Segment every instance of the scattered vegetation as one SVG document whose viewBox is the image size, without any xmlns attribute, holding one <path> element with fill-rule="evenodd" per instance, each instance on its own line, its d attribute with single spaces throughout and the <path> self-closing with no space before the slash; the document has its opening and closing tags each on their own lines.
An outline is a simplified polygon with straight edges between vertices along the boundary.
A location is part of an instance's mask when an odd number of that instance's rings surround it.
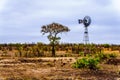
<svg viewBox="0 0 120 80">
<path fill-rule="evenodd" d="M 97 58 L 81 58 L 83 59 L 78 59 L 73 65 L 73 67 L 78 68 L 86 68 L 94 70 L 99 68 L 98 67 L 99 59 Z"/>
<path fill-rule="evenodd" d="M 32 57 L 48 57 L 52 56 L 51 50 L 52 48 L 53 47 L 49 44 L 47 44 L 41 43 L 40 42 L 36 44 L 35 43 L 29 44 L 25 43 L 25 44 L 18 43 L 14 44 L 10 43 L 11 44 L 0 44 L 0 56 L 8 57 L 12 56 L 13 57 L 29 57 L 27 58 Z M 87 46 L 83 44 L 75 44 L 67 43 L 63 43 L 61 44 L 57 44 L 55 45 L 55 49 L 56 53 L 59 53 L 62 54 L 60 57 L 68 56 L 71 57 L 69 56 L 73 57 L 76 56 L 74 57 L 78 56 L 78 57 L 87 55 L 89 55 L 87 54 L 92 55 L 100 53 L 99 56 L 101 55 L 101 56 L 105 55 L 103 54 L 105 50 L 110 51 L 118 51 L 119 53 L 120 49 L 119 45 L 109 45 L 109 47 L 107 47 L 102 44 L 101 45 L 99 44 L 100 45 L 94 44 L 88 44 Z M 114 53 L 109 56 L 111 56 L 115 57 L 116 56 Z M 60 55 L 56 55 L 54 56 L 58 56 Z M 64 53 L 64 55 L 63 54 L 61 53 Z"/>
<path fill-rule="evenodd" d="M 84 68 L 92 70 L 98 69 L 100 67 L 97 65 L 104 62 L 109 64 L 112 63 L 117 64 L 117 61 L 119 63 L 120 62 L 118 58 L 118 60 L 116 59 L 117 55 L 115 54 L 107 54 L 100 53 L 93 55 L 89 55 L 89 54 L 85 57 L 81 58 L 83 59 L 78 59 L 73 65 L 74 68 Z"/>
<path fill-rule="evenodd" d="M 55 49 L 56 53 L 55 57 L 51 57 L 52 55 L 52 51 L 51 53 L 52 46 L 49 44 L 47 44 L 41 43 L 40 42 L 38 43 L 26 44 L 28 43 L 22 44 L 19 43 L 15 44 L 0 44 L 0 75 L 3 77 L 0 77 L 1 80 L 5 80 L 3 79 L 10 80 L 18 80 L 16 79 L 23 80 L 37 80 L 41 79 L 45 80 L 54 79 L 69 79 L 74 80 L 76 79 L 85 80 L 89 79 L 94 80 L 101 79 L 99 80 L 108 79 L 112 79 L 112 80 L 116 79 L 120 77 L 120 72 L 119 67 L 120 63 L 119 52 L 119 45 L 112 45 L 106 46 L 103 44 L 90 44 L 86 45 L 82 44 L 72 44 L 68 43 L 56 44 Z M 81 68 L 79 69 L 74 69 L 76 68 Z M 70 76 L 72 77 L 67 77 Z"/>
</svg>

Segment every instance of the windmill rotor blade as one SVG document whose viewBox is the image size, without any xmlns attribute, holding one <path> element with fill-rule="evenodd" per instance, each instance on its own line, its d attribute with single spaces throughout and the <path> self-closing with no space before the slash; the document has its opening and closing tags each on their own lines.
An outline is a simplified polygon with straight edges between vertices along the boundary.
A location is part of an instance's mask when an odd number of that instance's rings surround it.
<svg viewBox="0 0 120 80">
<path fill-rule="evenodd" d="M 89 16 L 85 16 L 83 20 L 83 23 L 86 27 L 90 25 L 91 21 L 91 18 Z"/>
</svg>

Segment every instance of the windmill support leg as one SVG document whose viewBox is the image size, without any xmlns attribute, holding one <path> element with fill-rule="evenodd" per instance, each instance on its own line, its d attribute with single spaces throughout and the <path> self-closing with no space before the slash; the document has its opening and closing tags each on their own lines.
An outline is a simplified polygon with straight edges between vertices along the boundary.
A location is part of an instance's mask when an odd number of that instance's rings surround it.
<svg viewBox="0 0 120 80">
<path fill-rule="evenodd" d="M 88 33 L 88 29 L 89 28 L 85 27 L 84 38 L 84 43 L 87 44 L 89 43 L 89 38 Z"/>
</svg>

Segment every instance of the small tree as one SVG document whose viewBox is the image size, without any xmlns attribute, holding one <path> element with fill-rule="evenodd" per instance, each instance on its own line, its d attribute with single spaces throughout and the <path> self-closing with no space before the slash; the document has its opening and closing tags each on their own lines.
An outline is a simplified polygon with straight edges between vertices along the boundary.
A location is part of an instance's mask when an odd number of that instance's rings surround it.
<svg viewBox="0 0 120 80">
<path fill-rule="evenodd" d="M 57 37 L 57 35 L 58 33 L 67 32 L 71 30 L 67 27 L 57 23 L 53 23 L 51 24 L 42 26 L 41 33 L 42 31 L 43 35 L 47 33 L 48 33 L 48 36 L 47 36 L 49 40 L 52 47 L 52 56 L 55 56 L 55 46 L 61 38 L 59 37 Z"/>
</svg>

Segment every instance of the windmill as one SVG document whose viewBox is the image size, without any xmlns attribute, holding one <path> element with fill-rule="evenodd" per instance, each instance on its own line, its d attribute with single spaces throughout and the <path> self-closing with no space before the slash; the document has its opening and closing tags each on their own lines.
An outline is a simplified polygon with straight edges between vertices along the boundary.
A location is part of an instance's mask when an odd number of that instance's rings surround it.
<svg viewBox="0 0 120 80">
<path fill-rule="evenodd" d="M 88 27 L 89 26 L 91 22 L 91 18 L 89 16 L 85 16 L 83 20 L 81 19 L 78 20 L 79 24 L 83 23 L 84 24 L 84 28 L 85 28 L 83 42 L 84 40 L 85 44 L 88 44 L 89 42 Z"/>
</svg>

